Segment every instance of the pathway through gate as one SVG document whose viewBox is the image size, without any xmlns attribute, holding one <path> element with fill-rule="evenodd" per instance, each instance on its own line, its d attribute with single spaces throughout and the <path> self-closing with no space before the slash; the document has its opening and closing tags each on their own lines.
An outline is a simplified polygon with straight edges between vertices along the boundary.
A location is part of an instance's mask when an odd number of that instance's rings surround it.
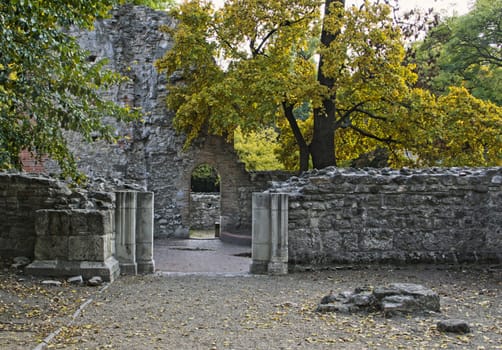
<svg viewBox="0 0 502 350">
<path fill-rule="evenodd" d="M 154 243 L 154 258 L 156 267 L 156 271 L 172 273 L 199 273 L 230 274 L 248 274 L 251 262 L 251 247 L 242 246 L 223 242 L 218 238 L 203 238 L 193 239 L 157 239 Z"/>
</svg>

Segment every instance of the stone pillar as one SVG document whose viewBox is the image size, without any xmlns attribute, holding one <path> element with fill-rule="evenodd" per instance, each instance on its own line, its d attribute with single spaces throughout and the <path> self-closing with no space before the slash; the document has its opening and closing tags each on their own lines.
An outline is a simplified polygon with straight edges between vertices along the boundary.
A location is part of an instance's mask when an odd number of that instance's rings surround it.
<svg viewBox="0 0 502 350">
<path fill-rule="evenodd" d="M 131 191 L 118 191 L 116 195 L 115 226 L 116 234 L 116 257 L 120 264 L 121 273 L 126 274 L 137 274 L 136 253 L 136 214 L 137 192 Z"/>
<path fill-rule="evenodd" d="M 252 264 L 250 268 L 250 273 L 260 274 L 264 273 L 275 274 L 286 274 L 288 266 L 288 246 L 287 237 L 288 233 L 287 229 L 288 219 L 288 198 L 287 194 L 253 193 L 252 202 Z"/>
<path fill-rule="evenodd" d="M 288 274 L 288 194 L 270 194 L 270 222 L 271 248 L 270 261 L 268 265 L 268 273 L 275 275 Z"/>
<path fill-rule="evenodd" d="M 218 238 L 220 237 L 220 221 L 216 221 L 218 222 L 215 222 L 214 227 L 215 237 Z"/>
<path fill-rule="evenodd" d="M 154 221 L 154 192 L 137 192 L 136 225 L 136 260 L 138 273 L 153 273 L 155 270 L 155 266 L 153 256 L 153 243 L 154 231 L 153 227 Z"/>
<path fill-rule="evenodd" d="M 262 274 L 267 273 L 268 268 L 268 264 L 270 260 L 270 247 L 271 243 L 269 237 L 270 218 L 269 214 L 270 204 L 268 194 L 260 193 L 253 193 L 252 198 L 252 263 L 250 267 L 250 272 L 256 274 Z"/>
</svg>

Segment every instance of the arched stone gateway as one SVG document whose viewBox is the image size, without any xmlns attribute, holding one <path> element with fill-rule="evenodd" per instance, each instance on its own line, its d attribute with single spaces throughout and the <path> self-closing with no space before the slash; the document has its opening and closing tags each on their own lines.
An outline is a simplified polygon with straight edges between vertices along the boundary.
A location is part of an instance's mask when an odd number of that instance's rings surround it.
<svg viewBox="0 0 502 350">
<path fill-rule="evenodd" d="M 190 152 L 192 158 L 186 161 L 192 165 L 181 174 L 179 184 L 177 188 L 181 189 L 178 193 L 177 206 L 181 212 L 181 233 L 179 229 L 174 235 L 181 237 L 188 237 L 188 230 L 191 226 L 190 209 L 191 177 L 194 169 L 201 164 L 207 164 L 217 170 L 220 177 L 220 224 L 221 230 L 235 233 L 238 232 L 250 235 L 251 224 L 249 215 L 244 216 L 244 211 L 240 208 L 239 197 L 240 189 L 251 186 L 250 176 L 245 170 L 243 164 L 239 162 L 237 157 L 231 145 L 226 143 L 224 139 L 217 137 L 206 137 L 202 145 L 199 144 L 197 152 Z"/>
</svg>

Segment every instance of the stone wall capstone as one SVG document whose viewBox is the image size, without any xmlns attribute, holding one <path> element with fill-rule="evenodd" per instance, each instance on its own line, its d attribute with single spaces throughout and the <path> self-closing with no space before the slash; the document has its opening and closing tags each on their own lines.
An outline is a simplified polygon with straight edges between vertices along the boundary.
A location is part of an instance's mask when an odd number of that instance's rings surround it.
<svg viewBox="0 0 502 350">
<path fill-rule="evenodd" d="M 409 262 L 437 263 L 446 262 L 502 262 L 502 168 L 439 168 L 410 170 L 370 169 L 357 170 L 351 169 L 327 168 L 319 171 L 314 170 L 301 177 L 293 177 L 286 182 L 274 184 L 269 193 L 289 193 L 289 264 L 302 264 L 325 265 L 336 263 Z"/>
</svg>

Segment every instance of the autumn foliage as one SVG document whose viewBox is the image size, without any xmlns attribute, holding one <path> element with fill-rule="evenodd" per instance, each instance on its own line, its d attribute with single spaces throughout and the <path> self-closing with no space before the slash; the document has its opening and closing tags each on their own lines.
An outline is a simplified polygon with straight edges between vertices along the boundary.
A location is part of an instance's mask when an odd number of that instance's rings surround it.
<svg viewBox="0 0 502 350">
<path fill-rule="evenodd" d="M 246 135 L 267 126 L 280 129 L 278 157 L 287 167 L 304 170 L 310 165 L 317 168 L 346 161 L 378 148 L 388 148 L 391 166 L 409 166 L 502 165 L 502 109 L 491 102 L 477 99 L 462 87 L 451 87 L 448 93 L 440 96 L 416 86 L 417 78 L 414 64 L 405 64 L 405 52 L 402 34 L 393 21 L 391 9 L 387 5 L 367 1 L 360 7 L 344 7 L 343 1 L 266 1 L 255 0 L 243 2 L 230 0 L 220 9 L 214 9 L 210 3 L 201 1 L 186 1 L 171 13 L 179 23 L 175 30 L 169 30 L 174 40 L 174 48 L 157 62 L 157 67 L 171 77 L 168 105 L 176 111 L 175 126 L 187 134 L 187 145 L 202 133 L 221 135 L 232 141 L 236 127 Z M 307 106 L 307 118 L 299 118 L 297 112 Z M 322 5 L 326 5 L 323 16 Z"/>
</svg>

